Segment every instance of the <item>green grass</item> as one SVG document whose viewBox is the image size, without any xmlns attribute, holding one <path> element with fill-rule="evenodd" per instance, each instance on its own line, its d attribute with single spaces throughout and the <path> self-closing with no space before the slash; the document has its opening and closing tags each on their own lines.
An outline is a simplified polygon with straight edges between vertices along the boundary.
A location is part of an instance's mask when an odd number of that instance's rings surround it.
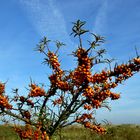
<svg viewBox="0 0 140 140">
<path fill-rule="evenodd" d="M 17 134 L 13 131 L 11 127 L 7 126 L 0 126 L 0 140 L 19 140 L 19 138 Z"/>
<path fill-rule="evenodd" d="M 53 137 L 53 140 L 140 140 L 140 125 L 131 125 L 127 124 L 129 125 L 116 125 L 106 126 L 108 131 L 108 133 L 104 135 L 99 135 L 95 133 L 90 131 L 91 130 L 84 129 L 83 127 L 73 126 L 68 127 L 62 130 L 61 133 L 60 133 Z M 4 126 L 0 126 L 0 140 L 19 140 L 19 138 L 15 132 L 9 127 Z"/>
<path fill-rule="evenodd" d="M 61 132 L 61 140 L 140 140 L 140 125 L 131 125 L 127 124 L 129 125 L 116 125 L 106 126 L 108 131 L 107 130 L 107 134 L 103 135 L 100 135 L 94 132 L 92 132 L 89 130 L 85 129 L 81 127 L 71 126 L 67 128 L 66 128 Z M 60 140 L 60 139 L 57 135 L 53 140 Z"/>
</svg>

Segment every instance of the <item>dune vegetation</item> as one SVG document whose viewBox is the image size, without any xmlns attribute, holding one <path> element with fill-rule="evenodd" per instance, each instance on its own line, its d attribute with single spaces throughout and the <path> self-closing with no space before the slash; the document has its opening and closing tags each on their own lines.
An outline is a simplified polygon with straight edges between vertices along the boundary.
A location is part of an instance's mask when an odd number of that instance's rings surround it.
<svg viewBox="0 0 140 140">
<path fill-rule="evenodd" d="M 63 129 L 56 135 L 51 139 L 54 140 L 140 140 L 140 125 L 124 124 L 120 125 L 113 125 L 105 126 L 107 129 L 107 133 L 103 135 L 98 134 L 84 128 L 80 126 L 74 125 L 67 127 Z M 20 139 L 16 133 L 8 126 L 0 126 L 0 140 L 20 140 Z"/>
</svg>

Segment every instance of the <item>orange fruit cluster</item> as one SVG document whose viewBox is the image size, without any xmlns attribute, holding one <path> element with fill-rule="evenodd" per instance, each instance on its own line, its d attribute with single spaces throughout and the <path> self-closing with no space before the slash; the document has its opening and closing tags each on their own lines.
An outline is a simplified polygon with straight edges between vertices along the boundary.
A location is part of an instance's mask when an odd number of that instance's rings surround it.
<svg viewBox="0 0 140 140">
<path fill-rule="evenodd" d="M 120 98 L 120 94 L 115 93 L 111 92 L 108 88 L 107 90 L 104 90 L 95 95 L 94 98 L 90 99 L 92 102 L 92 106 L 96 108 L 96 109 L 100 107 L 101 107 L 101 103 L 107 98 L 109 97 L 112 99 L 110 100 L 115 100 Z"/>
<path fill-rule="evenodd" d="M 24 101 L 26 100 L 24 96 L 20 96 L 19 100 L 22 102 L 26 102 Z"/>
<path fill-rule="evenodd" d="M 24 113 L 24 117 L 26 117 L 28 119 L 32 118 L 31 117 L 31 115 L 29 111 L 24 111 L 23 115 Z"/>
<path fill-rule="evenodd" d="M 91 104 L 89 106 L 85 104 L 84 107 L 86 109 L 90 110 L 90 109 L 95 107 L 97 109 L 99 107 L 100 107 L 102 101 L 106 98 L 110 96 L 109 91 L 108 89 L 108 91 L 104 91 L 103 93 L 103 91 L 101 92 L 99 87 L 96 85 L 94 87 L 94 91 L 93 88 L 90 86 L 88 86 L 88 87 L 84 89 L 84 91 L 82 95 L 86 97 L 87 99 L 85 100 L 88 100 Z"/>
<path fill-rule="evenodd" d="M 5 88 L 5 84 L 4 84 L 0 82 L 0 94 L 1 96 L 4 92 Z"/>
<path fill-rule="evenodd" d="M 85 49 L 80 47 L 80 48 L 77 49 L 75 55 L 77 56 L 75 57 L 81 58 L 85 55 L 87 55 L 86 50 Z"/>
<path fill-rule="evenodd" d="M 123 83 L 121 82 L 126 79 L 125 78 L 124 76 L 118 76 L 115 80 L 116 83 Z"/>
<path fill-rule="evenodd" d="M 58 77 L 62 77 L 63 74 L 63 71 L 61 70 L 61 68 L 60 68 L 60 63 L 58 62 L 58 57 L 56 56 L 56 54 L 54 54 L 53 52 L 50 52 L 50 51 L 48 53 L 49 62 L 53 69 L 54 69 L 54 72 L 56 73 L 51 76 L 52 78 L 50 79 L 55 80 L 54 82 L 52 81 L 53 84 L 56 80 L 55 79 L 56 79 L 56 78 L 58 76 Z"/>
<path fill-rule="evenodd" d="M 39 140 L 40 136 L 40 132 L 41 134 L 40 130 L 35 130 L 33 134 L 35 135 L 31 137 L 34 137 L 31 139 L 35 140 Z"/>
<path fill-rule="evenodd" d="M 81 48 L 78 48 L 76 52 L 76 56 L 78 57 L 78 65 L 77 69 L 73 72 L 71 74 L 71 76 L 70 76 L 73 81 L 75 85 L 79 86 L 84 82 L 88 83 L 89 82 L 92 80 L 92 77 L 90 69 L 91 69 L 91 60 L 88 56 L 88 54 L 85 49 Z"/>
<path fill-rule="evenodd" d="M 49 62 L 53 69 L 54 69 L 58 71 L 60 70 L 60 63 L 58 61 L 58 57 L 57 57 L 55 53 L 54 55 L 54 53 L 49 51 L 48 54 Z"/>
<path fill-rule="evenodd" d="M 49 76 L 49 80 L 50 80 L 52 86 L 56 86 L 56 81 L 60 80 L 57 78 L 61 77 L 61 75 L 53 74 Z"/>
<path fill-rule="evenodd" d="M 130 62 L 129 64 L 123 64 L 118 66 L 114 68 L 114 75 L 116 75 L 116 79 L 115 83 L 120 83 L 125 80 L 132 76 L 133 76 L 133 72 L 138 71 L 140 70 L 140 65 L 139 61 L 140 63 L 140 58 L 134 58 L 133 61 L 135 63 Z"/>
<path fill-rule="evenodd" d="M 92 114 L 88 114 L 84 113 L 85 114 L 81 114 L 83 115 L 76 119 L 77 124 L 78 123 L 81 123 L 85 121 L 87 119 L 92 119 Z"/>
<path fill-rule="evenodd" d="M 30 87 L 31 87 L 29 95 L 31 97 L 36 97 L 41 96 L 39 97 L 44 96 L 45 96 L 46 93 L 45 93 L 44 89 L 43 89 L 35 84 L 31 84 Z"/>
<path fill-rule="evenodd" d="M 107 131 L 105 129 L 100 126 L 98 126 L 94 124 L 92 124 L 88 121 L 86 120 L 89 120 L 93 118 L 92 115 L 93 114 L 83 114 L 82 116 L 76 119 L 76 122 L 79 123 L 83 124 L 84 126 L 85 127 L 95 131 L 99 133 L 104 133 Z"/>
<path fill-rule="evenodd" d="M 95 92 L 91 86 L 88 86 L 88 87 L 84 89 L 84 91 L 82 95 L 87 97 L 92 98 Z"/>
<path fill-rule="evenodd" d="M 140 65 L 140 57 L 138 58 L 134 58 L 133 60 L 136 65 Z"/>
<path fill-rule="evenodd" d="M 0 95 L 0 107 L 2 107 L 8 109 L 12 109 L 12 105 L 9 104 L 8 99 L 8 98 L 2 95 Z"/>
<path fill-rule="evenodd" d="M 108 72 L 107 72 L 103 70 L 102 71 L 102 72 L 98 74 L 97 73 L 92 76 L 92 83 L 101 83 L 107 81 L 108 77 Z"/>
<path fill-rule="evenodd" d="M 100 101 L 97 99 L 93 99 L 95 98 L 91 99 L 92 105 L 94 109 L 95 106 L 96 109 L 100 107 L 101 105 L 101 101 Z"/>
<path fill-rule="evenodd" d="M 123 64 L 118 66 L 114 68 L 114 72 L 111 72 L 115 74 L 113 75 L 116 76 L 116 83 L 120 83 L 124 80 L 128 79 L 129 77 L 133 76 L 133 72 L 138 71 L 140 70 L 140 58 L 134 58 L 132 62 L 129 62 L 129 64 Z"/>
<path fill-rule="evenodd" d="M 54 106 L 58 104 L 62 104 L 63 99 L 62 95 L 61 97 L 53 101 L 53 104 Z"/>
<path fill-rule="evenodd" d="M 26 102 L 27 102 L 27 105 L 31 106 L 32 109 L 34 107 L 34 103 L 32 102 L 33 101 L 28 99 Z"/>
<path fill-rule="evenodd" d="M 120 94 L 114 93 L 111 92 L 110 96 L 112 100 L 115 100 L 120 98 Z"/>
<path fill-rule="evenodd" d="M 62 90 L 65 91 L 69 90 L 69 86 L 68 82 L 60 81 L 58 80 L 56 83 L 57 87 Z"/>
<path fill-rule="evenodd" d="M 3 94 L 5 89 L 5 85 L 1 83 L 0 84 L 0 107 L 8 109 L 12 109 L 12 105 L 10 105 L 8 101 L 8 97 L 4 96 Z"/>
<path fill-rule="evenodd" d="M 84 107 L 85 111 L 87 108 L 87 110 L 91 110 L 93 107 L 91 105 L 85 104 Z"/>
<path fill-rule="evenodd" d="M 85 123 L 84 121 L 84 125 L 85 127 L 95 131 L 98 133 L 104 134 L 106 131 L 106 129 L 100 126 L 95 125 L 90 123 L 91 122 L 86 121 Z"/>
<path fill-rule="evenodd" d="M 103 86 L 104 90 L 111 89 L 111 88 L 115 88 L 118 84 L 114 82 L 109 82 L 111 83 L 105 82 L 104 81 Z"/>
<path fill-rule="evenodd" d="M 93 98 L 99 100 L 100 102 L 104 100 L 108 97 L 110 96 L 111 92 L 110 90 L 105 90 L 101 91 L 99 94 L 95 94 L 97 95 Z"/>
<path fill-rule="evenodd" d="M 18 126 L 14 126 L 15 131 L 18 133 L 21 139 L 23 138 L 26 139 L 31 139 L 32 137 L 32 130 L 30 126 L 29 125 L 25 125 L 25 129 L 24 130 L 20 127 Z"/>
<path fill-rule="evenodd" d="M 44 140 L 49 140 L 49 136 L 45 133 L 47 132 L 43 132 L 41 136 L 41 139 Z"/>
<path fill-rule="evenodd" d="M 105 90 L 107 91 L 103 91 L 94 98 L 97 99 L 93 101 L 97 101 L 95 102 L 97 103 L 93 102 L 95 104 L 96 108 L 100 107 L 101 102 L 105 100 L 105 99 L 109 97 L 112 99 L 110 100 L 115 100 L 120 98 L 120 94 L 114 93 L 109 90 Z"/>
<path fill-rule="evenodd" d="M 49 140 L 49 138 L 47 134 L 45 133 L 47 132 L 41 132 L 39 128 L 37 129 L 32 128 L 30 124 L 26 124 L 24 128 L 22 128 L 18 126 L 14 126 L 14 130 L 18 133 L 21 139 L 25 139 L 36 140 Z"/>
<path fill-rule="evenodd" d="M 59 89 L 63 90 L 64 91 L 68 91 L 69 89 L 69 85 L 67 81 L 65 81 L 61 80 L 62 76 L 62 73 L 58 73 L 57 71 L 57 74 L 52 74 L 49 78 L 51 82 L 52 86 L 57 87 Z"/>
<path fill-rule="evenodd" d="M 60 67 L 60 63 L 58 62 L 58 58 L 57 57 L 54 53 L 50 52 L 48 52 L 49 62 L 54 70 L 55 74 L 52 74 L 49 78 L 51 82 L 52 86 L 54 86 L 64 91 L 70 90 L 69 89 L 69 87 L 68 82 L 62 80 L 63 72 Z"/>
<path fill-rule="evenodd" d="M 128 65 L 124 64 L 123 64 L 121 65 L 120 65 L 115 68 L 114 67 L 114 71 L 117 76 L 117 74 L 121 75 L 117 77 L 116 80 L 117 82 L 121 82 L 123 80 L 127 79 L 127 78 L 132 76 L 133 75 L 132 72 L 132 68 L 131 70 L 129 63 Z"/>
</svg>

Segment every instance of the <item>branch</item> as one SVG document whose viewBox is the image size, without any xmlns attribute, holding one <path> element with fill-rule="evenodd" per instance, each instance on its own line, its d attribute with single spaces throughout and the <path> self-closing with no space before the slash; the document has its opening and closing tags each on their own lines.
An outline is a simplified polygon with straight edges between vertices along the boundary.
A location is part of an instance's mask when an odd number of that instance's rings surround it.
<svg viewBox="0 0 140 140">
<path fill-rule="evenodd" d="M 46 94 L 46 98 L 45 98 L 40 110 L 39 115 L 38 121 L 39 120 L 40 120 L 42 114 L 45 106 L 49 98 L 49 97 L 53 96 L 56 92 L 57 89 L 55 87 L 54 89 L 50 90 L 52 89 L 49 90 L 47 96 Z"/>
<path fill-rule="evenodd" d="M 73 98 L 71 102 L 68 106 L 62 113 L 57 121 L 52 128 L 54 128 L 50 131 L 50 135 L 54 135 L 53 134 L 62 121 L 67 119 L 71 113 L 71 108 L 81 93 L 84 88 L 84 86 L 82 86 L 81 89 L 80 88 L 77 94 L 76 92 L 74 97 L 73 95 Z"/>
<path fill-rule="evenodd" d="M 5 110 L 3 110 L 3 112 L 10 116 L 11 116 L 20 120 L 29 124 L 36 125 L 36 124 L 32 122 L 32 121 L 19 116 L 9 111 Z"/>
</svg>

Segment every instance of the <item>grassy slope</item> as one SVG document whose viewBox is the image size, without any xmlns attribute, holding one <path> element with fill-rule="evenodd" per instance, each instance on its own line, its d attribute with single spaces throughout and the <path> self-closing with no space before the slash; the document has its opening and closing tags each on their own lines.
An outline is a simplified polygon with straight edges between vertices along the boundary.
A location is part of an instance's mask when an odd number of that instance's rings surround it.
<svg viewBox="0 0 140 140">
<path fill-rule="evenodd" d="M 53 140 L 60 140 L 60 136 L 61 138 L 61 140 L 140 140 L 140 125 L 111 125 L 113 126 L 108 126 L 108 133 L 104 135 L 99 135 L 95 133 L 80 127 L 75 126 L 71 126 L 62 130 L 61 135 L 60 134 L 53 137 Z M 14 133 L 10 127 L 2 126 L 0 126 L 0 140 L 19 140 L 18 136 Z"/>
<path fill-rule="evenodd" d="M 10 127 L 6 126 L 0 126 L 0 140 L 19 140 L 19 139 L 15 132 L 13 131 L 12 130 Z"/>
<path fill-rule="evenodd" d="M 140 140 L 140 125 L 112 125 L 107 127 L 108 133 L 104 135 L 99 135 L 86 129 L 82 128 L 80 128 L 72 126 L 63 130 L 61 133 L 61 139 L 64 140 Z M 60 140 L 60 139 L 57 135 L 57 137 L 53 139 L 56 140 Z"/>
</svg>

